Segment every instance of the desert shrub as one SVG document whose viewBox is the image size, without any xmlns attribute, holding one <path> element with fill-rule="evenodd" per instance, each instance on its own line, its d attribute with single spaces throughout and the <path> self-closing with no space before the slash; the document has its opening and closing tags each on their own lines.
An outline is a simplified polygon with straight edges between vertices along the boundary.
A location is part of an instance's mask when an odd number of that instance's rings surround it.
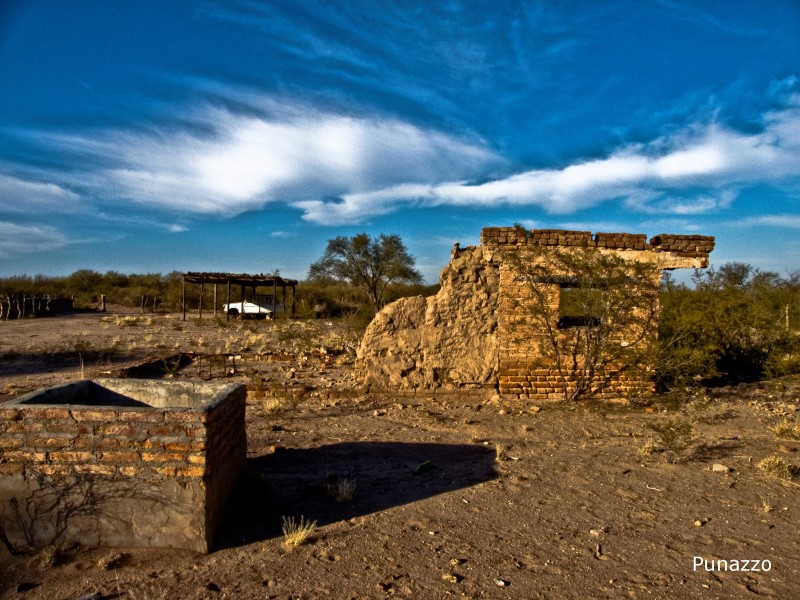
<svg viewBox="0 0 800 600">
<path fill-rule="evenodd" d="M 658 423 L 651 423 L 646 426 L 658 435 L 660 446 L 668 453 L 668 458 L 676 460 L 690 447 L 693 442 L 693 427 L 688 421 L 674 420 L 669 419 Z"/>
<path fill-rule="evenodd" d="M 733 383 L 756 380 L 800 372 L 800 338 L 797 324 L 800 320 L 800 286 L 795 275 L 788 280 L 740 263 L 728 263 L 718 269 L 694 273 L 695 287 L 677 286 L 667 280 L 661 291 L 662 312 L 659 327 L 661 354 L 659 362 L 659 382 L 668 387 L 698 381 L 709 383 Z"/>
</svg>

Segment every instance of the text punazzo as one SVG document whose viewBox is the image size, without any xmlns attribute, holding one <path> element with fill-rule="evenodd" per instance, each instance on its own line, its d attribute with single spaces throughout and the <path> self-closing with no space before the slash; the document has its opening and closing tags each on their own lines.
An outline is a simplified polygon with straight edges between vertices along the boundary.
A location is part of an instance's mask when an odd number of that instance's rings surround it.
<svg viewBox="0 0 800 600">
<path fill-rule="evenodd" d="M 693 556 L 693 571 L 704 570 L 710 572 L 720 571 L 721 572 L 769 572 L 772 568 L 772 564 L 770 560 L 766 559 L 735 559 L 727 560 L 723 559 L 713 560 L 707 560 L 699 556 Z"/>
</svg>

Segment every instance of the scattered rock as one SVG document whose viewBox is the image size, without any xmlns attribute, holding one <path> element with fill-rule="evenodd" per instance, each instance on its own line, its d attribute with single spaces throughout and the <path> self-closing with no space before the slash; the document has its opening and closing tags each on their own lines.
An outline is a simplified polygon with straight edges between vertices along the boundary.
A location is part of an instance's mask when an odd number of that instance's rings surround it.
<svg viewBox="0 0 800 600">
<path fill-rule="evenodd" d="M 714 472 L 719 472 L 728 473 L 734 470 L 732 468 L 720 463 L 714 463 L 711 470 Z"/>
<path fill-rule="evenodd" d="M 460 575 L 455 573 L 450 573 L 442 575 L 442 579 L 451 583 L 458 583 L 463 580 L 463 576 Z"/>
<path fill-rule="evenodd" d="M 498 578 L 494 580 L 495 585 L 499 587 L 505 587 L 510 586 L 510 582 L 509 581 Z"/>
</svg>

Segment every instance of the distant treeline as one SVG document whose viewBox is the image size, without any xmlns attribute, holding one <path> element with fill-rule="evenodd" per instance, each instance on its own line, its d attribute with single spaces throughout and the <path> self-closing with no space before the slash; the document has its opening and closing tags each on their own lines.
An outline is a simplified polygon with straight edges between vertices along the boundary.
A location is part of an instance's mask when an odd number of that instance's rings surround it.
<svg viewBox="0 0 800 600">
<path fill-rule="evenodd" d="M 56 297 L 72 299 L 75 307 L 84 309 L 100 308 L 103 297 L 110 306 L 114 304 L 151 311 L 178 311 L 182 309 L 183 293 L 182 272 L 137 274 L 125 274 L 114 271 L 103 273 L 84 268 L 66 276 L 17 276 L 0 278 L 0 297 Z M 332 317 L 353 314 L 364 321 L 372 318 L 372 310 L 364 293 L 354 287 L 339 281 L 322 279 L 302 282 L 297 286 L 295 303 L 297 315 L 301 317 L 318 316 Z M 387 302 L 406 296 L 432 294 L 438 290 L 439 285 L 395 285 L 387 289 Z M 195 310 L 199 303 L 200 287 L 189 283 L 186 287 L 186 309 Z M 204 287 L 203 303 L 204 309 L 213 309 L 213 285 Z M 241 301 L 241 286 L 231 286 L 231 301 Z M 217 301 L 218 307 L 227 300 L 227 290 L 219 289 Z M 271 293 L 271 287 L 257 289 L 261 293 Z M 245 288 L 245 298 L 251 298 L 251 288 Z"/>
<path fill-rule="evenodd" d="M 759 380 L 764 378 L 800 373 L 800 270 L 785 278 L 741 263 L 728 263 L 716 269 L 696 271 L 692 285 L 677 284 L 667 275 L 661 287 L 662 310 L 659 329 L 660 355 L 658 362 L 659 382 L 665 388 L 687 385 Z M 99 308 L 103 294 L 108 304 L 166 312 L 182 310 L 182 273 L 156 274 L 124 274 L 112 271 L 103 274 L 90 270 L 79 270 L 67 276 L 57 277 L 37 275 L 0 278 L 0 296 L 70 298 L 76 308 Z M 297 317 L 352 317 L 364 327 L 372 318 L 373 310 L 366 295 L 354 287 L 336 280 L 320 279 L 302 282 L 297 286 L 295 304 Z M 407 296 L 436 294 L 439 285 L 393 285 L 387 291 L 386 302 Z M 199 285 L 186 285 L 187 309 L 196 310 L 199 300 Z M 212 310 L 212 292 L 205 286 L 204 307 Z M 232 301 L 239 301 L 241 292 L 239 286 L 232 286 Z M 217 302 L 220 307 L 225 300 L 221 289 Z M 249 298 L 251 291 L 247 288 L 244 295 Z"/>
</svg>

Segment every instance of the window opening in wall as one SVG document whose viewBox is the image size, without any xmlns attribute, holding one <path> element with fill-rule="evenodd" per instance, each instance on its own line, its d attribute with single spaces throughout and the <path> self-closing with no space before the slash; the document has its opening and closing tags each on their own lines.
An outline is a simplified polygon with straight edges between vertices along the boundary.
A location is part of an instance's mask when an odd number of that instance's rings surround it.
<svg viewBox="0 0 800 600">
<path fill-rule="evenodd" d="M 568 283 L 562 283 L 560 289 L 558 329 L 562 329 L 578 327 L 599 327 L 602 322 L 604 299 L 605 291 L 599 288 L 591 288 L 581 287 Z"/>
</svg>

